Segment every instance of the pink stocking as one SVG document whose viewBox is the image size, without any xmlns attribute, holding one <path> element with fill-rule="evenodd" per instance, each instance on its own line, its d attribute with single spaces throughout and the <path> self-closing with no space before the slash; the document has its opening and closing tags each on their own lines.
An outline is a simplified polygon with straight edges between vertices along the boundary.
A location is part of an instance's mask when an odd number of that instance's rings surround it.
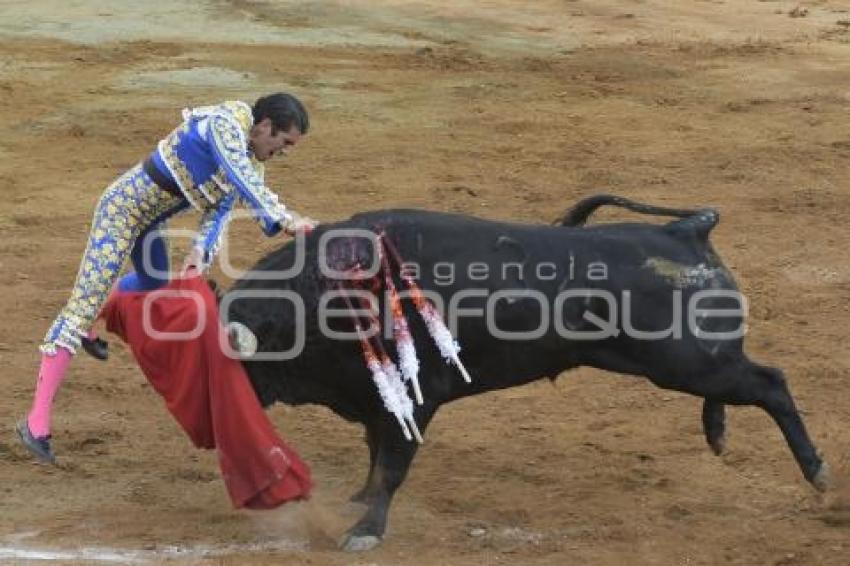
<svg viewBox="0 0 850 566">
<path fill-rule="evenodd" d="M 64 378 L 72 356 L 71 352 L 66 348 L 58 347 L 54 356 L 43 354 L 32 407 L 28 417 L 28 425 L 33 437 L 40 438 L 50 435 L 50 424 L 51 410 L 54 398 Z"/>
</svg>

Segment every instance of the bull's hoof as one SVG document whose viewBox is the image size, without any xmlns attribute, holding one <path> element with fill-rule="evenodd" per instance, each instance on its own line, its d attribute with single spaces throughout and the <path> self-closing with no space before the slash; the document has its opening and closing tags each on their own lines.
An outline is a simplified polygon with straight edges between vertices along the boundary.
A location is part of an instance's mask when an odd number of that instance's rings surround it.
<svg viewBox="0 0 850 566">
<path fill-rule="evenodd" d="M 348 552 L 362 552 L 370 550 L 378 546 L 382 542 L 382 538 L 372 535 L 348 535 L 341 545 L 341 549 Z"/>
<path fill-rule="evenodd" d="M 829 468 L 826 462 L 822 462 L 820 468 L 811 481 L 812 485 L 820 492 L 824 492 L 831 488 L 832 484 Z"/>
<path fill-rule="evenodd" d="M 708 443 L 712 451 L 716 456 L 720 456 L 725 452 L 726 444 L 726 437 L 724 433 L 719 436 L 708 441 Z"/>
</svg>

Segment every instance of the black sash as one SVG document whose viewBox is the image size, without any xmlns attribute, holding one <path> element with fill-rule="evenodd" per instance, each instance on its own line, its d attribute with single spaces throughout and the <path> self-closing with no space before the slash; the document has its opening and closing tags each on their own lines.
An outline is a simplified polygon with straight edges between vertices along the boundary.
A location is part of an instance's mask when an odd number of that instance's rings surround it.
<svg viewBox="0 0 850 566">
<path fill-rule="evenodd" d="M 153 181 L 153 182 L 163 190 L 177 197 L 184 197 L 179 187 L 174 180 L 168 176 L 163 174 L 156 166 L 150 157 L 144 161 L 142 166 L 143 170 Z"/>
</svg>

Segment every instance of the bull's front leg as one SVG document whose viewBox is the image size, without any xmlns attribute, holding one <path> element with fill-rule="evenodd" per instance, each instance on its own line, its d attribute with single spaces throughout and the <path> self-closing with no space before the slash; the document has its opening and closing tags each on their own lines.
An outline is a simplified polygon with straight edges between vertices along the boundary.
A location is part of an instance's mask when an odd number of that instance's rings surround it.
<svg viewBox="0 0 850 566">
<path fill-rule="evenodd" d="M 365 425 L 366 433 L 366 439 L 369 450 L 370 461 L 369 470 L 366 481 L 363 487 L 349 499 L 355 503 L 369 504 L 375 495 L 376 483 L 373 479 L 377 460 L 380 427 L 370 422 Z"/>
<path fill-rule="evenodd" d="M 365 497 L 368 509 L 358 522 L 347 532 L 341 546 L 345 551 L 363 551 L 372 549 L 380 543 L 386 529 L 388 513 L 393 496 L 404 480 L 419 444 L 405 439 L 396 422 L 387 415 L 375 429 L 376 433 L 375 457 L 367 486 L 361 492 Z M 433 409 L 426 407 L 417 407 L 416 418 L 420 430 L 424 433 L 428 423 L 433 415 Z"/>
</svg>

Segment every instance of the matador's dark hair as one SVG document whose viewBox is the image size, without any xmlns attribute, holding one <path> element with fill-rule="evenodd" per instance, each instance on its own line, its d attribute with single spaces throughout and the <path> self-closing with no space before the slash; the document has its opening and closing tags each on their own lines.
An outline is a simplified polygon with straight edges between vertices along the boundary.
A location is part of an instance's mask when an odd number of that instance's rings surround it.
<svg viewBox="0 0 850 566">
<path fill-rule="evenodd" d="M 252 111 L 255 125 L 266 118 L 270 118 L 275 132 L 279 130 L 287 131 L 294 125 L 302 135 L 307 134 L 309 127 L 309 118 L 305 106 L 294 96 L 287 93 L 275 93 L 259 98 L 254 104 Z"/>
</svg>

